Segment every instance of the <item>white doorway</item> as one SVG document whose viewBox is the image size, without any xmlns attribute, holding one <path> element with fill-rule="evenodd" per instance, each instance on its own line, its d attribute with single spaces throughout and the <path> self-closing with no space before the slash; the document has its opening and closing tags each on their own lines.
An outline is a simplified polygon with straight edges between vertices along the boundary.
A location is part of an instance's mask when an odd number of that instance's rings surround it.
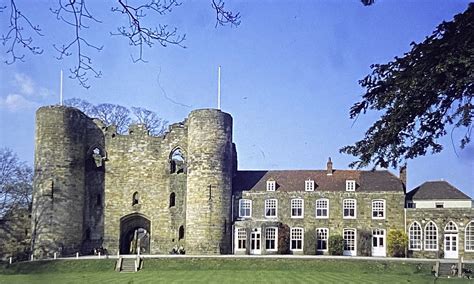
<svg viewBox="0 0 474 284">
<path fill-rule="evenodd" d="M 356 250 L 356 230 L 354 229 L 344 229 L 343 233 L 344 243 L 344 248 L 343 255 L 350 256 L 355 256 L 357 255 Z"/>
<path fill-rule="evenodd" d="M 386 241 L 385 230 L 381 229 L 374 229 L 372 232 L 372 256 L 386 257 Z"/>
<path fill-rule="evenodd" d="M 444 258 L 457 259 L 458 257 L 458 246 L 459 242 L 458 235 L 458 230 L 457 226 L 454 222 L 450 221 L 445 227 L 444 240 Z"/>
<path fill-rule="evenodd" d="M 250 243 L 250 254 L 261 254 L 261 229 L 259 228 L 255 228 L 257 229 L 252 230 L 251 234 Z"/>
<path fill-rule="evenodd" d="M 456 259 L 458 258 L 458 234 L 445 234 L 444 238 L 445 258 Z"/>
</svg>

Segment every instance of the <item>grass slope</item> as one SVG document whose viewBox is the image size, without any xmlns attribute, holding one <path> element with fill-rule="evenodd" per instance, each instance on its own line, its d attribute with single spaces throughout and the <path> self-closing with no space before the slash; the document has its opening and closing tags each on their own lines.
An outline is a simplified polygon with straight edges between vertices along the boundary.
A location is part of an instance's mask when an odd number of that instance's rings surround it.
<svg viewBox="0 0 474 284">
<path fill-rule="evenodd" d="M 119 273 L 113 271 L 115 260 L 78 260 L 42 261 L 19 263 L 0 268 L 0 283 L 146 283 L 435 283 L 469 283 L 467 279 L 435 279 L 430 275 L 431 264 L 423 264 L 383 261 L 292 259 L 241 259 L 237 258 L 229 259 L 218 258 L 212 259 L 188 258 L 184 259 L 145 259 L 143 270 L 137 273 Z"/>
</svg>

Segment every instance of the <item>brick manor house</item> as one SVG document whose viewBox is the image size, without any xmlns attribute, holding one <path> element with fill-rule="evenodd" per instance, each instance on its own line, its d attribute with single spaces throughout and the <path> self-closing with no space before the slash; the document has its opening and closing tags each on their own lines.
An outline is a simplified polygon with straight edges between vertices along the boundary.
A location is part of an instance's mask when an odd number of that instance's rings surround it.
<svg viewBox="0 0 474 284">
<path fill-rule="evenodd" d="M 329 158 L 323 170 L 242 171 L 237 169 L 237 151 L 232 139 L 232 116 L 217 109 L 193 110 L 184 121 L 170 125 L 166 133 L 158 137 L 150 136 L 143 125 L 130 125 L 128 135 L 118 134 L 115 126 L 106 126 L 99 120 L 87 116 L 75 108 L 62 106 L 46 106 L 39 109 L 36 114 L 35 169 L 31 227 L 34 254 L 39 257 L 50 257 L 54 254 L 69 255 L 79 251 L 86 254 L 96 247 L 105 247 L 112 254 L 120 253 L 167 254 L 174 247 L 183 247 L 187 254 L 278 254 L 285 245 L 290 254 L 328 254 L 328 240 L 330 235 L 341 235 L 344 240 L 344 255 L 358 255 L 387 256 L 387 234 L 392 229 L 404 230 L 408 236 L 408 253 L 410 257 L 449 258 L 474 258 L 474 217 L 471 198 L 445 181 L 429 181 L 408 192 L 406 188 L 406 168 L 401 168 L 399 177 L 385 170 L 365 171 L 336 169 Z M 368 238 L 370 252 L 361 252 L 360 238 Z"/>
</svg>

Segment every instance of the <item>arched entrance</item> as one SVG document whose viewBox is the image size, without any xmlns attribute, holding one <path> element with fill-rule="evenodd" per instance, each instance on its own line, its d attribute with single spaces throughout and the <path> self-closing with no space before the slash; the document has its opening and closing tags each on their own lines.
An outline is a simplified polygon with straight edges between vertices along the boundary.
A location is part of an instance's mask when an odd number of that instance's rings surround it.
<svg viewBox="0 0 474 284">
<path fill-rule="evenodd" d="M 139 250 L 141 254 L 150 254 L 150 227 L 151 223 L 149 219 L 142 215 L 137 213 L 134 213 L 129 215 L 122 217 L 120 221 L 120 254 L 137 254 Z"/>
</svg>

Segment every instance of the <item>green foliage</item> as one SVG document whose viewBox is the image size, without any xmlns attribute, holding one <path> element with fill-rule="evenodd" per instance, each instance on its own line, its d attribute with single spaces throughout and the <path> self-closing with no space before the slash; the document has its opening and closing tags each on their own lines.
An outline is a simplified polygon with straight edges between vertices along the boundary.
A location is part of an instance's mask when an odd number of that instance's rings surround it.
<svg viewBox="0 0 474 284">
<path fill-rule="evenodd" d="M 372 246 L 372 241 L 371 243 L 372 237 L 371 232 L 366 230 L 358 230 L 357 233 L 358 231 L 357 245 L 358 255 L 363 256 L 371 256 Z"/>
<path fill-rule="evenodd" d="M 330 235 L 328 241 L 328 250 L 330 255 L 343 255 L 344 245 L 344 240 L 342 236 L 340 235 Z"/>
<path fill-rule="evenodd" d="M 470 3 L 465 12 L 456 15 L 452 21 L 441 23 L 434 32 L 421 43 L 412 43 L 410 51 L 388 63 L 371 65 L 372 72 L 358 83 L 366 90 L 361 101 L 353 105 L 349 115 L 353 119 L 370 110 L 384 113 L 367 131 L 364 138 L 353 145 L 344 147 L 339 151 L 355 156 L 358 160 L 350 164 L 351 167 L 364 167 L 370 164 L 383 167 L 396 166 L 406 160 L 425 155 L 429 150 L 434 154 L 444 149 L 437 139 L 447 134 L 449 129 L 453 131 L 457 129 L 465 131 L 459 136 L 461 149 L 470 142 L 473 125 L 474 111 L 473 95 L 474 91 L 474 16 L 474 3 Z"/>
<path fill-rule="evenodd" d="M 278 253 L 281 254 L 289 254 L 290 250 L 290 229 L 288 225 L 280 223 L 278 227 Z"/>
<path fill-rule="evenodd" d="M 403 257 L 405 256 L 405 252 L 408 244 L 408 238 L 405 232 L 399 229 L 392 229 L 388 231 L 387 244 L 388 254 L 389 256 L 398 257 Z"/>
<path fill-rule="evenodd" d="M 305 255 L 315 255 L 316 253 L 316 240 L 317 242 L 316 234 L 315 230 L 311 230 L 304 233 L 304 245 L 303 250 Z"/>
</svg>

